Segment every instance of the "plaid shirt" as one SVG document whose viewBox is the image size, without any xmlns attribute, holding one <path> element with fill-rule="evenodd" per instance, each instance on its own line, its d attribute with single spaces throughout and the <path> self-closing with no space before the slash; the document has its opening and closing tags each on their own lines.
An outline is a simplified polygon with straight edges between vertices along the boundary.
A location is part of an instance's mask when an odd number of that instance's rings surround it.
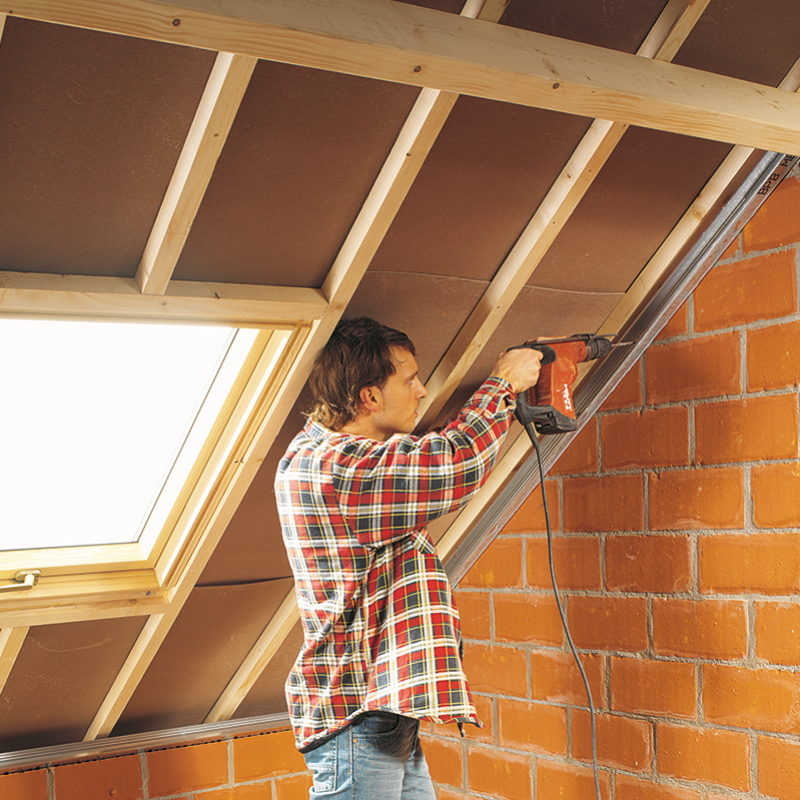
<svg viewBox="0 0 800 800">
<path fill-rule="evenodd" d="M 307 750 L 342 729 L 363 711 L 380 709 L 407 716 L 439 722 L 472 722 L 479 725 L 459 656 L 460 623 L 447 577 L 424 524 L 463 506 L 484 482 L 494 463 L 513 414 L 514 396 L 507 381 L 490 377 L 466 405 L 459 416 L 441 431 L 423 436 L 395 435 L 385 442 L 330 430 L 310 420 L 280 462 L 275 484 L 283 535 L 295 579 L 298 604 L 304 631 L 304 644 L 286 682 L 287 700 L 299 750 Z"/>
</svg>

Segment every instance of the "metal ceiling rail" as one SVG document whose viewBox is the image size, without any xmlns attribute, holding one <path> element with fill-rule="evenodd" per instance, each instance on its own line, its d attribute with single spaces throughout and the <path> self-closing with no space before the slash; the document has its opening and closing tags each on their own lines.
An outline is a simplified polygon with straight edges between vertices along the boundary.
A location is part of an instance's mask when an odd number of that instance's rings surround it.
<svg viewBox="0 0 800 800">
<path fill-rule="evenodd" d="M 576 393 L 575 404 L 578 415 L 578 427 L 574 432 L 543 437 L 541 449 L 545 472 L 549 471 L 583 427 L 599 409 L 611 393 L 756 212 L 797 162 L 798 156 L 767 152 L 713 219 L 677 266 L 656 290 L 630 325 L 621 333 L 624 340 L 635 342 L 631 347 L 617 348 L 597 365 Z M 530 457 L 519 469 L 481 516 L 480 520 L 455 548 L 444 564 L 452 584 L 456 585 L 514 514 L 540 481 L 536 458 Z"/>
<path fill-rule="evenodd" d="M 200 742 L 221 740 L 250 734 L 288 729 L 290 725 L 288 713 L 280 713 L 253 717 L 156 731 L 5 753 L 0 754 L 0 774 L 17 770 L 47 767 L 71 762 L 108 757 L 180 745 L 195 744 Z"/>
</svg>

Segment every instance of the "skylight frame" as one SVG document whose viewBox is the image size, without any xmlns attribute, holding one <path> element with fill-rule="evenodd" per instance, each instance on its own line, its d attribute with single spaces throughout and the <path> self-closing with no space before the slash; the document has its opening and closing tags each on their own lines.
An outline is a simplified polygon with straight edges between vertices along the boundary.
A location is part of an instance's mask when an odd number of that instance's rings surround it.
<svg viewBox="0 0 800 800">
<path fill-rule="evenodd" d="M 198 450 L 198 455 L 178 490 L 172 492 L 172 503 L 160 529 L 135 543 L 7 551 L 0 553 L 0 583 L 9 583 L 20 570 L 33 569 L 42 572 L 39 581 L 31 592 L 0 594 L 0 628 L 90 618 L 156 614 L 165 610 L 175 589 L 205 541 L 210 496 L 227 491 L 243 465 L 254 425 L 263 423 L 265 415 L 310 329 L 306 321 L 247 324 L 218 318 L 211 323 L 229 327 L 258 329 L 233 376 L 228 374 L 229 382 L 212 425 Z M 136 321 L 151 322 L 154 318 L 132 318 Z"/>
</svg>

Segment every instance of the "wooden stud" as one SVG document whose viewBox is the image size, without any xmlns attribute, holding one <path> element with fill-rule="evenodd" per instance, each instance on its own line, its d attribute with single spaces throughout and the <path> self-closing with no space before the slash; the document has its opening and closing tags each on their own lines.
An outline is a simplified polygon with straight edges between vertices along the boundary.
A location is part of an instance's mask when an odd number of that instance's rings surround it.
<svg viewBox="0 0 800 800">
<path fill-rule="evenodd" d="M 219 52 L 165 196 L 136 274 L 135 280 L 143 294 L 164 294 L 179 258 L 251 77 L 258 59 Z"/>
<path fill-rule="evenodd" d="M 171 281 L 165 295 L 142 295 L 135 281 L 127 278 L 7 272 L 0 272 L 0 315 L 60 318 L 219 324 L 235 327 L 290 327 L 321 318 L 328 306 L 320 290 L 294 287 L 223 284 L 188 281 Z"/>
<path fill-rule="evenodd" d="M 15 628 L 3 628 L 0 632 L 0 693 L 3 690 L 12 670 L 27 635 L 28 631 L 28 627 L 17 627 Z"/>
<path fill-rule="evenodd" d="M 112 4 L 96 0 L 22 0 L 13 7 L 16 15 L 333 71 L 647 127 L 697 137 L 790 153 L 800 149 L 800 99 L 774 88 L 511 27 L 478 25 L 473 20 L 410 5 L 372 0 L 327 0 L 323 14 L 316 0 L 263 0 L 257 4 L 243 0 L 120 0 Z"/>
<path fill-rule="evenodd" d="M 442 409 L 494 332 L 622 138 L 628 125 L 596 119 L 589 129 L 481 298 L 427 383 L 428 397 L 423 401 L 418 429 L 425 430 L 432 427 Z M 687 36 L 709 1 L 672 0 L 664 10 L 640 49 L 640 56 L 650 58 L 672 57 L 676 49 L 676 35 Z"/>
</svg>

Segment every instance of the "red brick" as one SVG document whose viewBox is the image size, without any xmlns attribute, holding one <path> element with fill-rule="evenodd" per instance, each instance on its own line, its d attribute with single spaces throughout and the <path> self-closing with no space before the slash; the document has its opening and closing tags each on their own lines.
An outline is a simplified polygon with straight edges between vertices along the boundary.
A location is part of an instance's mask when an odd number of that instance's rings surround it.
<svg viewBox="0 0 800 800">
<path fill-rule="evenodd" d="M 459 586 L 466 587 L 482 588 L 499 587 L 522 587 L 523 577 L 522 539 L 517 537 L 502 537 L 494 540 L 460 582 Z"/>
<path fill-rule="evenodd" d="M 646 401 L 648 405 L 733 394 L 740 392 L 740 348 L 738 331 L 714 336 L 651 346 L 646 353 Z"/>
<path fill-rule="evenodd" d="M 752 392 L 796 386 L 800 383 L 800 372 L 797 368 L 800 357 L 800 321 L 747 330 L 747 389 Z"/>
<path fill-rule="evenodd" d="M 759 669 L 755 670 L 723 665 L 707 664 L 704 668 L 703 702 L 706 721 L 723 725 L 783 733 L 800 734 L 800 708 L 797 701 L 800 696 L 800 674 L 781 670 Z"/>
<path fill-rule="evenodd" d="M 650 772 L 653 752 L 653 732 L 651 723 L 627 717 L 600 713 L 596 715 L 598 763 L 635 772 Z M 575 759 L 592 762 L 591 717 L 589 711 L 575 711 L 572 717 L 572 754 Z"/>
<path fill-rule="evenodd" d="M 313 781 L 309 772 L 308 774 L 289 776 L 274 780 L 275 792 L 275 800 L 300 800 L 308 797 Z M 252 800 L 267 800 L 269 795 L 257 795 Z"/>
<path fill-rule="evenodd" d="M 596 800 L 596 792 L 594 775 L 592 769 L 582 769 L 543 760 L 538 760 L 536 774 L 536 800 L 563 800 L 567 798 L 571 800 Z M 601 795 L 602 800 L 610 800 L 610 779 L 608 773 L 601 771 L 599 776 Z"/>
<path fill-rule="evenodd" d="M 564 633 L 555 598 L 552 594 L 512 594 L 496 592 L 494 596 L 495 626 L 495 639 L 501 642 L 531 642 L 543 645 L 561 646 L 564 640 Z"/>
<path fill-rule="evenodd" d="M 465 735 L 469 740 L 493 744 L 495 740 L 494 733 L 494 706 L 496 702 L 494 698 L 478 695 L 473 695 L 473 702 L 479 719 L 483 725 L 482 729 L 470 724 L 464 727 Z M 457 739 L 460 743 L 463 737 L 456 723 L 447 724 L 431 724 L 432 735 Z"/>
<path fill-rule="evenodd" d="M 611 706 L 614 711 L 630 713 L 655 715 L 686 719 L 697 719 L 697 670 L 695 665 L 687 663 L 626 658 L 612 658 L 610 670 Z"/>
<path fill-rule="evenodd" d="M 688 333 L 688 303 L 684 302 L 662 329 L 655 340 L 661 340 L 674 337 Z"/>
<path fill-rule="evenodd" d="M 597 537 L 554 536 L 553 541 L 553 561 L 558 589 L 573 590 L 599 590 L 602 586 L 602 579 L 600 563 L 600 543 Z M 546 538 L 532 538 L 527 541 L 526 561 L 527 565 L 527 582 L 532 588 L 551 589 L 552 583 L 549 562 L 549 550 Z"/>
<path fill-rule="evenodd" d="M 569 600 L 568 611 L 568 622 L 573 640 L 578 648 L 636 652 L 645 650 L 648 644 L 646 599 L 641 598 L 571 596 Z"/>
<path fill-rule="evenodd" d="M 657 729 L 657 755 L 659 772 L 679 779 L 712 783 L 745 792 L 751 788 L 751 778 L 749 770 L 750 756 L 749 735 L 726 731 L 667 725 L 659 725 Z"/>
<path fill-rule="evenodd" d="M 736 534 L 723 534 L 698 537 L 699 563 L 699 587 L 701 592 L 734 593 L 755 592 L 767 594 L 791 594 L 800 591 L 800 535 L 793 533 L 759 533 L 754 535 Z"/>
<path fill-rule="evenodd" d="M 463 788 L 464 779 L 463 772 L 463 749 L 460 741 L 430 737 L 425 737 L 423 743 L 423 750 L 433 781 L 446 784 L 458 788 Z"/>
<path fill-rule="evenodd" d="M 651 530 L 669 530 L 742 528 L 744 524 L 744 498 L 743 475 L 741 468 L 725 467 L 724 468 L 665 471 L 648 475 L 649 505 L 649 516 L 648 523 Z"/>
<path fill-rule="evenodd" d="M 6 800 L 48 800 L 47 770 L 37 770 L 28 772 L 0 775 L 0 796 Z"/>
<path fill-rule="evenodd" d="M 739 251 L 739 241 L 740 237 L 738 234 L 732 241 L 724 253 L 720 256 L 720 260 L 722 260 L 734 257 Z"/>
<path fill-rule="evenodd" d="M 695 331 L 702 332 L 786 316 L 797 312 L 797 299 L 794 251 L 783 251 L 727 264 L 717 265 L 704 279 L 694 293 L 694 309 Z"/>
<path fill-rule="evenodd" d="M 615 779 L 615 794 L 616 800 L 702 800 L 699 792 L 675 787 L 662 785 L 620 774 Z"/>
<path fill-rule="evenodd" d="M 756 602 L 755 638 L 756 656 L 774 664 L 793 666 L 800 664 L 800 606 L 795 602 Z"/>
<path fill-rule="evenodd" d="M 454 593 L 460 617 L 463 639 L 491 639 L 491 596 L 490 592 L 466 591 L 459 590 Z"/>
<path fill-rule="evenodd" d="M 757 775 L 759 792 L 763 795 L 768 795 L 779 800 L 797 800 L 800 783 L 800 746 L 797 742 L 778 739 L 761 735 L 758 739 L 758 760 Z"/>
<path fill-rule="evenodd" d="M 644 510 L 643 482 L 641 475 L 614 475 L 602 477 L 572 478 L 563 480 L 564 530 L 570 532 L 589 532 L 635 530 L 641 530 L 643 526 Z"/>
<path fill-rule="evenodd" d="M 746 252 L 770 249 L 800 241 L 800 183 L 795 177 L 788 177 L 780 184 L 770 198 L 744 228 L 743 235 L 743 247 Z"/>
<path fill-rule="evenodd" d="M 747 654 L 747 633 L 748 629 L 747 610 L 744 602 L 716 600 L 699 601 L 679 599 L 664 599 L 654 598 L 652 607 L 654 651 L 660 655 L 710 659 L 730 660 L 745 658 Z"/>
<path fill-rule="evenodd" d="M 567 653 L 550 651 L 534 651 L 530 653 L 531 669 L 531 698 L 536 700 L 588 707 L 588 702 L 585 686 L 579 669 L 571 652 Z M 588 681 L 594 706 L 599 709 L 605 707 L 604 677 L 605 673 L 603 656 L 581 654 L 581 662 Z"/>
<path fill-rule="evenodd" d="M 151 752 L 147 754 L 148 780 L 148 789 L 150 797 L 156 797 L 204 789 L 216 788 L 228 783 L 228 742 L 211 743 Z"/>
<path fill-rule="evenodd" d="M 484 747 L 470 747 L 468 753 L 469 789 L 475 792 L 506 800 L 528 800 L 532 797 L 531 760 L 526 756 L 507 753 Z"/>
<path fill-rule="evenodd" d="M 796 463 L 755 466 L 752 470 L 751 479 L 753 502 L 753 519 L 756 526 L 763 528 L 790 527 L 800 527 L 800 466 Z"/>
<path fill-rule="evenodd" d="M 597 420 L 593 417 L 586 424 L 570 444 L 566 450 L 549 470 L 549 475 L 582 474 L 596 472 L 599 467 L 597 432 Z"/>
<path fill-rule="evenodd" d="M 566 755 L 568 743 L 567 712 L 565 708 L 538 703 L 501 699 L 498 706 L 499 728 L 499 745 L 506 748 L 561 755 Z"/>
<path fill-rule="evenodd" d="M 686 536 L 650 536 L 609 536 L 605 543 L 606 585 L 609 591 L 670 593 L 688 591 L 692 584 L 691 543 Z"/>
<path fill-rule="evenodd" d="M 523 534 L 547 531 L 540 484 L 528 496 L 503 529 L 503 534 Z M 556 530 L 560 528 L 558 486 L 556 482 L 546 480 L 545 485 L 547 496 L 548 511 L 552 529 Z"/>
<path fill-rule="evenodd" d="M 237 782 L 249 781 L 306 771 L 306 766 L 303 757 L 297 750 L 293 734 L 287 731 L 239 738 L 233 741 L 234 776 Z"/>
<path fill-rule="evenodd" d="M 464 666 L 472 691 L 522 697 L 527 696 L 527 665 L 524 651 L 517 648 L 466 642 Z"/>
<path fill-rule="evenodd" d="M 608 411 L 641 406 L 642 402 L 641 387 L 641 366 L 638 361 L 621 380 L 602 406 L 602 411 Z"/>
<path fill-rule="evenodd" d="M 695 409 L 695 460 L 699 464 L 758 461 L 794 458 L 798 455 L 798 405 L 796 395 L 779 395 L 697 405 Z"/>
<path fill-rule="evenodd" d="M 604 469 L 611 470 L 637 467 L 648 468 L 689 465 L 689 411 L 684 407 L 665 408 L 604 416 L 602 424 L 602 448 Z"/>
<path fill-rule="evenodd" d="M 116 800 L 140 800 L 143 796 L 143 785 L 141 764 L 138 754 L 124 757 L 59 766 L 54 769 L 54 784 L 56 796 L 61 800 L 84 800 L 88 797 L 110 797 Z"/>
</svg>

